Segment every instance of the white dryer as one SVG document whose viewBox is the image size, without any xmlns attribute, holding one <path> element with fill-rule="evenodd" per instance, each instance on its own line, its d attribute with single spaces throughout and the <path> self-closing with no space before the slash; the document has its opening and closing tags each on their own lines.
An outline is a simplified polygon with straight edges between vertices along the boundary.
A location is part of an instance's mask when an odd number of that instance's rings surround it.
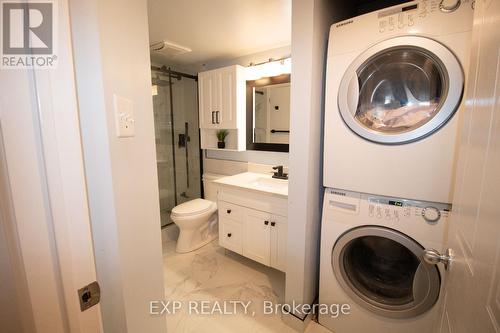
<svg viewBox="0 0 500 333">
<path fill-rule="evenodd" d="M 357 17 L 332 25 L 330 32 L 326 77 L 324 145 L 324 186 L 369 193 L 446 203 L 451 202 L 455 145 L 457 138 L 457 113 L 463 105 L 464 72 L 467 68 L 473 9 L 473 1 L 459 0 L 421 0 L 407 3 Z"/>
<path fill-rule="evenodd" d="M 325 313 L 319 315 L 319 323 L 337 333 L 365 332 L 370 333 L 411 333 L 434 332 L 433 328 L 439 324 L 439 305 L 441 297 L 444 266 L 427 263 L 423 256 L 433 256 L 436 252 L 427 250 L 436 249 L 440 254 L 443 249 L 443 241 L 450 205 L 408 200 L 382 196 L 378 196 L 327 188 L 324 198 L 321 245 L 319 304 L 335 305 L 350 304 L 350 313 L 336 317 Z"/>
</svg>

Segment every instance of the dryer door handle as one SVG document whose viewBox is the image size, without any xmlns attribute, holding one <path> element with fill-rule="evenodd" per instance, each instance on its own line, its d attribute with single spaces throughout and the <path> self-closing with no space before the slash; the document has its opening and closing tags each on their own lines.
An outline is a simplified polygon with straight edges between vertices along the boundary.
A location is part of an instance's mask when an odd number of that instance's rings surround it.
<svg viewBox="0 0 500 333">
<path fill-rule="evenodd" d="M 358 77 L 356 73 L 357 72 L 354 72 L 349 82 L 347 92 L 347 103 L 349 110 L 353 117 L 354 118 L 356 113 L 358 104 L 359 96 L 359 88 Z"/>
</svg>

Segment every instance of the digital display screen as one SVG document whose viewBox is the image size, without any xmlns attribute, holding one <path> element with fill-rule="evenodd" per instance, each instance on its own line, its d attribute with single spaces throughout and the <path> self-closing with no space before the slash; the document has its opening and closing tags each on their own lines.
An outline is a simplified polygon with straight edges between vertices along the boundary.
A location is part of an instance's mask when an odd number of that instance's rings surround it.
<svg viewBox="0 0 500 333">
<path fill-rule="evenodd" d="M 394 201 L 390 200 L 389 202 L 389 206 L 390 205 L 401 207 L 403 206 L 403 202 L 399 201 Z"/>
<path fill-rule="evenodd" d="M 418 8 L 418 5 L 416 4 L 413 5 L 405 7 L 402 8 L 402 12 L 413 10 Z"/>
</svg>

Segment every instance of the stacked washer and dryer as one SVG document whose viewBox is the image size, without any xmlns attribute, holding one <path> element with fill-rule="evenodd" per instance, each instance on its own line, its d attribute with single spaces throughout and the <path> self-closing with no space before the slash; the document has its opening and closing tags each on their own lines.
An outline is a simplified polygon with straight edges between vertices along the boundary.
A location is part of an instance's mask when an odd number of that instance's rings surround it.
<svg viewBox="0 0 500 333">
<path fill-rule="evenodd" d="M 442 300 L 442 288 L 445 266 L 430 264 L 447 258 L 443 248 L 453 190 L 454 165 L 459 113 L 463 106 L 464 72 L 467 67 L 474 1 L 446 0 L 422 0 L 407 3 L 357 17 L 335 24 L 331 27 L 327 62 L 324 141 L 324 182 L 325 190 L 322 219 L 319 303 L 324 304 L 351 304 L 350 314 L 336 317 L 320 313 L 319 322 L 336 333 L 364 332 L 369 333 L 432 332 L 439 322 L 439 304 Z"/>
</svg>

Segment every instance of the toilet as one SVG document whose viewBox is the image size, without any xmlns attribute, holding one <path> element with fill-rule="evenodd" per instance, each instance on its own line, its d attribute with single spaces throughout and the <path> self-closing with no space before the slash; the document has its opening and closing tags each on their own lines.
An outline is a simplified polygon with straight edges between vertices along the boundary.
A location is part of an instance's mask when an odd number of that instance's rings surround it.
<svg viewBox="0 0 500 333">
<path fill-rule="evenodd" d="M 176 247 L 176 252 L 181 253 L 185 253 L 193 251 L 207 244 L 218 236 L 217 215 L 217 185 L 212 181 L 225 176 L 221 175 L 205 173 L 203 177 L 204 190 L 206 199 L 197 198 L 178 205 L 171 210 L 171 220 L 178 226 L 180 231 Z"/>
</svg>

